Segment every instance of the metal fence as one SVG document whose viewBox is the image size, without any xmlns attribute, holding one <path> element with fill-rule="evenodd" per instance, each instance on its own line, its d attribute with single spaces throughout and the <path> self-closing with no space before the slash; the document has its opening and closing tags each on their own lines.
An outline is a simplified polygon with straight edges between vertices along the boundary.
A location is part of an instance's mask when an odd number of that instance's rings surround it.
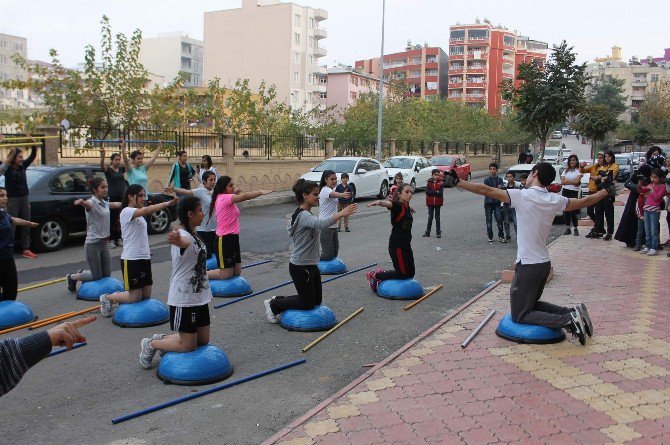
<svg viewBox="0 0 670 445">
<path fill-rule="evenodd" d="M 277 158 L 324 158 L 326 150 L 326 142 L 325 138 L 314 137 L 295 134 L 280 134 L 276 135 L 270 134 L 239 134 L 235 136 L 234 155 L 247 158 L 262 158 L 266 159 Z"/>
<path fill-rule="evenodd" d="M 377 140 L 341 139 L 334 141 L 334 154 L 337 156 L 356 156 L 376 158 L 377 152 Z M 386 159 L 390 157 L 390 141 L 382 141 L 382 145 L 381 149 L 382 153 L 382 159 Z"/>
<path fill-rule="evenodd" d="M 12 132 L 8 133 L 2 133 L 3 138 L 7 138 L 0 142 L 0 159 L 3 163 L 7 157 L 11 148 L 17 148 L 23 150 L 25 160 L 31 155 L 32 146 L 37 146 L 36 157 L 33 163 L 35 165 L 46 164 L 46 147 L 44 139 L 36 139 L 35 144 L 28 139 L 12 139 L 15 138 L 27 138 L 27 135 L 19 132 Z M 42 134 L 32 134 L 29 136 L 37 138 L 44 137 Z"/>
</svg>

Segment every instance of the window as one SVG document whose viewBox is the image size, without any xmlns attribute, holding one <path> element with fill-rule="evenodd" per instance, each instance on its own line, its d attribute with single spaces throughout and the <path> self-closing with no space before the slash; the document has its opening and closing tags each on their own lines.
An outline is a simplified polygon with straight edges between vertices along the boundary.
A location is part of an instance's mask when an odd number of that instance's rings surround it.
<svg viewBox="0 0 670 445">
<path fill-rule="evenodd" d="M 308 103 L 313 104 L 314 102 L 313 94 L 309 93 L 307 93 L 307 99 Z"/>
<path fill-rule="evenodd" d="M 351 93 L 350 91 L 350 99 L 355 100 L 357 100 L 357 93 L 352 91 Z"/>
<path fill-rule="evenodd" d="M 327 76 L 320 76 L 319 81 L 320 84 L 325 84 L 329 83 L 327 81 Z"/>
<path fill-rule="evenodd" d="M 191 54 L 192 50 L 192 45 L 188 43 L 183 42 L 181 43 L 182 53 L 188 54 Z"/>
<path fill-rule="evenodd" d="M 295 14 L 294 17 L 294 22 L 295 26 L 301 26 L 301 15 L 299 14 Z"/>
<path fill-rule="evenodd" d="M 455 30 L 450 32 L 450 40 L 463 40 L 465 37 L 465 30 Z"/>
<path fill-rule="evenodd" d="M 437 76 L 438 74 L 438 70 L 436 69 L 426 69 L 425 74 L 427 76 Z"/>
<path fill-rule="evenodd" d="M 659 75 L 657 74 L 651 74 L 650 79 L 651 82 L 658 82 L 659 78 Z"/>
<path fill-rule="evenodd" d="M 414 65 L 421 64 L 421 57 L 413 57 L 411 63 L 412 64 Z"/>
<path fill-rule="evenodd" d="M 294 72 L 293 75 L 293 82 L 297 83 L 298 82 L 300 81 L 300 73 L 298 72 Z"/>
<path fill-rule="evenodd" d="M 293 56 L 293 63 L 295 64 L 299 64 L 300 62 L 300 54 L 296 52 L 295 52 Z"/>
<path fill-rule="evenodd" d="M 191 58 L 187 57 L 181 57 L 181 67 L 184 68 L 190 69 L 191 67 Z"/>
<path fill-rule="evenodd" d="M 366 168 L 368 171 L 379 170 L 380 168 L 380 164 L 376 161 L 368 159 L 365 164 L 366 164 Z"/>
<path fill-rule="evenodd" d="M 310 27 L 313 29 L 317 29 L 318 27 L 318 23 L 315 19 L 314 17 L 310 17 Z"/>
<path fill-rule="evenodd" d="M 72 170 L 70 171 L 63 172 L 52 179 L 49 184 L 50 191 L 53 193 L 84 193 L 90 190 L 87 184 L 87 179 L 84 170 Z"/>
<path fill-rule="evenodd" d="M 309 64 L 310 66 L 314 66 L 316 64 L 315 61 L 315 57 L 312 55 L 310 55 L 309 58 Z"/>
<path fill-rule="evenodd" d="M 309 74 L 308 79 L 308 83 L 311 84 L 316 84 L 316 75 L 314 74 Z"/>
<path fill-rule="evenodd" d="M 320 99 L 326 99 L 327 97 L 327 93 L 325 92 L 320 92 Z"/>
<path fill-rule="evenodd" d="M 504 45 L 510 46 L 514 46 L 515 44 L 515 38 L 512 36 L 506 35 L 503 37 L 503 41 Z"/>
<path fill-rule="evenodd" d="M 451 46 L 450 49 L 450 55 L 462 55 L 464 52 L 464 46 Z"/>
<path fill-rule="evenodd" d="M 418 70 L 411 70 L 410 73 L 409 77 L 412 78 L 417 78 L 421 76 L 421 72 Z"/>
<path fill-rule="evenodd" d="M 435 56 L 427 56 L 426 61 L 426 63 L 437 63 L 437 57 Z"/>
<path fill-rule="evenodd" d="M 294 44 L 299 45 L 301 44 L 301 37 L 300 33 L 294 33 Z"/>
<path fill-rule="evenodd" d="M 486 40 L 488 37 L 488 30 L 486 29 L 472 29 L 468 30 L 468 39 L 471 40 Z"/>
<path fill-rule="evenodd" d="M 291 92 L 291 103 L 296 104 L 299 100 L 299 91 L 295 91 L 295 90 Z"/>
</svg>

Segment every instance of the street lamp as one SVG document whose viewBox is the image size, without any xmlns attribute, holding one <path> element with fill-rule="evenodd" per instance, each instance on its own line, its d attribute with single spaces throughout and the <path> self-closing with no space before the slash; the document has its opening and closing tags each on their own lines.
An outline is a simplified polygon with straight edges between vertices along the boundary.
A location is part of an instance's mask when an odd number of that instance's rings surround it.
<svg viewBox="0 0 670 445">
<path fill-rule="evenodd" d="M 383 98 L 384 56 L 384 31 L 385 9 L 385 0 L 383 0 L 382 11 L 381 55 L 380 56 L 380 75 L 379 84 L 378 107 L 377 136 L 377 143 L 376 152 L 377 160 L 381 162 L 382 160 L 382 110 Z"/>
</svg>

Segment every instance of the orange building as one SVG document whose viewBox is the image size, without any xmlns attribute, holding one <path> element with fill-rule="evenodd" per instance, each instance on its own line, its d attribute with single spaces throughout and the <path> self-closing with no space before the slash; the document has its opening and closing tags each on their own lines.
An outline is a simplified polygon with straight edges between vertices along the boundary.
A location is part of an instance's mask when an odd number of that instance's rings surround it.
<svg viewBox="0 0 670 445">
<path fill-rule="evenodd" d="M 461 101 L 473 107 L 485 108 L 489 113 L 508 112 L 509 103 L 503 100 L 500 93 L 500 83 L 505 82 L 514 82 L 517 87 L 516 75 L 519 64 L 532 62 L 543 66 L 546 60 L 548 44 L 518 36 L 516 32 L 500 26 L 494 26 L 486 22 L 467 25 L 450 26 L 448 85 L 448 96 L 450 100 Z"/>
</svg>

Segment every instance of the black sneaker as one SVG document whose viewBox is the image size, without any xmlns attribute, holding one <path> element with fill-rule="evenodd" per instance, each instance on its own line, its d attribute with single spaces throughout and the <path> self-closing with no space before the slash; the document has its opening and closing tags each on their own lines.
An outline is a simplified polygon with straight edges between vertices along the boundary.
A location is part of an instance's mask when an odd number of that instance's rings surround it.
<svg viewBox="0 0 670 445">
<path fill-rule="evenodd" d="M 493 243 L 493 238 L 489 238 L 488 241 L 489 243 Z"/>
<path fill-rule="evenodd" d="M 350 228 L 349 227 L 345 227 L 345 232 L 350 232 Z"/>
<path fill-rule="evenodd" d="M 580 315 L 575 309 L 570 312 L 571 319 L 570 323 L 564 328 L 574 336 L 574 337 L 578 338 L 580 344 L 584 346 L 586 342 L 586 338 L 582 324 L 582 320 Z"/>
<path fill-rule="evenodd" d="M 574 236 L 579 236 L 579 232 L 577 228 L 574 228 Z"/>
<path fill-rule="evenodd" d="M 571 229 L 568 227 L 567 227 L 564 233 L 564 235 L 570 235 L 571 233 Z"/>
<path fill-rule="evenodd" d="M 608 234 L 604 236 L 603 240 L 608 241 L 612 240 L 612 235 L 608 233 Z"/>
<path fill-rule="evenodd" d="M 423 237 L 430 237 L 430 233 L 429 232 L 425 232 L 423 235 Z"/>
<path fill-rule="evenodd" d="M 575 309 L 581 317 L 583 323 L 584 331 L 588 337 L 592 337 L 594 332 L 592 323 L 586 307 L 582 302 L 575 307 Z"/>
<path fill-rule="evenodd" d="M 437 233 L 436 236 L 436 238 L 441 238 L 441 233 Z"/>
<path fill-rule="evenodd" d="M 588 234 L 585 235 L 585 238 L 595 238 L 595 234 L 594 230 L 590 230 Z"/>
<path fill-rule="evenodd" d="M 507 241 L 504 237 L 500 237 L 499 240 L 502 243 L 507 243 Z"/>
<path fill-rule="evenodd" d="M 598 239 L 603 237 L 604 233 L 596 232 L 595 232 L 593 236 L 593 238 L 594 238 Z"/>
<path fill-rule="evenodd" d="M 68 274 L 66 275 L 67 287 L 67 291 L 71 294 L 75 294 L 76 292 L 76 280 L 73 280 L 71 277 L 72 274 Z"/>
</svg>

